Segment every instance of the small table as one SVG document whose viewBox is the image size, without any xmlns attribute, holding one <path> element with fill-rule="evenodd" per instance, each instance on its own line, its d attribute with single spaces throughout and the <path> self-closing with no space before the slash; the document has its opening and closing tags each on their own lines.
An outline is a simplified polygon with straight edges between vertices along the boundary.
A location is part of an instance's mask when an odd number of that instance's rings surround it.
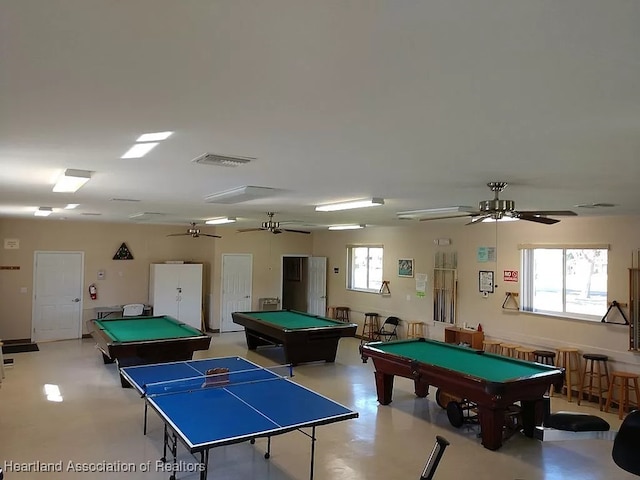
<svg viewBox="0 0 640 480">
<path fill-rule="evenodd" d="M 92 319 L 87 322 L 87 328 L 103 355 L 103 359 L 105 363 L 117 362 L 118 367 L 164 362 L 190 360 L 195 350 L 207 350 L 210 345 L 211 337 L 198 330 L 167 315 L 150 317 L 133 317 L 106 319 Z M 122 379 L 122 386 L 129 386 Z"/>
<path fill-rule="evenodd" d="M 258 346 L 271 345 L 280 345 L 284 346 L 285 362 L 294 365 L 307 362 L 319 361 L 335 362 L 339 340 L 343 337 L 352 337 L 356 335 L 357 324 L 347 323 L 310 314 L 291 310 L 270 311 L 232 312 L 233 322 L 244 326 L 247 345 L 250 350 L 256 350 Z"/>
<path fill-rule="evenodd" d="M 102 319 L 107 317 L 113 314 L 117 314 L 117 316 L 122 316 L 123 309 L 124 305 L 115 305 L 111 306 L 95 307 L 94 310 L 97 319 Z M 143 315 L 148 315 L 151 313 L 152 307 L 149 305 L 145 305 L 143 309 Z"/>
<path fill-rule="evenodd" d="M 505 412 L 514 403 L 520 400 L 522 407 L 522 417 L 525 435 L 532 437 L 536 425 L 541 425 L 544 417 L 544 396 L 550 384 L 561 385 L 564 375 L 562 369 L 487 353 L 478 350 L 422 338 L 414 340 L 369 343 L 359 347 L 364 362 L 370 357 L 374 362 L 377 394 L 379 403 L 386 405 L 392 401 L 394 375 L 413 379 L 417 396 L 426 398 L 430 384 L 448 393 L 474 402 L 477 406 L 483 446 L 491 450 L 496 450 L 502 446 Z"/>
</svg>

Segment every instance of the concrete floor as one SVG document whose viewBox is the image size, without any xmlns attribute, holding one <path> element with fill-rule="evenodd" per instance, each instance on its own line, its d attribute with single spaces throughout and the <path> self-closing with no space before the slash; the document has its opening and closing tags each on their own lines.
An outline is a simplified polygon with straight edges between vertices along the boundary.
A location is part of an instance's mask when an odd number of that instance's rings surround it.
<svg viewBox="0 0 640 480">
<path fill-rule="evenodd" d="M 425 399 L 415 398 L 410 379 L 396 378 L 393 401 L 388 407 L 377 404 L 372 363 L 363 364 L 358 353 L 359 339 L 341 339 L 336 363 L 305 364 L 296 368 L 294 380 L 359 412 L 359 418 L 318 427 L 315 462 L 315 480 L 418 479 L 438 434 L 451 442 L 436 472 L 435 480 L 468 478 L 476 480 L 503 479 L 550 480 L 631 479 L 636 477 L 618 468 L 611 458 L 612 442 L 603 440 L 540 442 L 517 434 L 507 440 L 499 451 L 489 451 L 481 446 L 477 427 L 468 424 L 458 430 L 450 425 L 445 412 L 434 401 L 434 391 Z M 121 389 L 115 365 L 105 365 L 91 338 L 40 344 L 40 351 L 8 355 L 16 363 L 8 369 L 0 390 L 0 465 L 5 466 L 5 479 L 168 479 L 170 475 L 155 466 L 162 455 L 162 422 L 151 412 L 147 437 L 142 434 L 143 402 L 134 389 Z M 266 440 L 223 447 L 211 451 L 208 478 L 289 480 L 309 478 L 310 440 L 298 431 L 272 438 L 272 458 L 264 460 Z M 195 358 L 238 355 L 265 366 L 283 364 L 281 348 L 264 348 L 254 353 L 247 350 L 243 333 L 214 334 L 210 350 L 196 353 Z M 616 431 L 620 424 L 617 414 L 602 414 L 596 404 L 585 402 L 579 407 L 556 395 L 552 400 L 552 411 L 579 411 L 603 416 Z M 64 472 L 10 472 L 9 463 L 62 462 Z M 123 469 L 122 465 L 132 462 L 136 471 L 113 473 L 75 472 L 67 467 L 70 461 L 78 467 L 114 466 Z M 58 385 L 62 398 L 61 402 L 48 401 L 43 392 L 44 384 Z M 179 461 L 193 466 L 193 458 L 179 445 Z M 198 473 L 178 472 L 178 479 L 198 479 Z M 224 420 L 224 412 L 204 411 L 201 415 L 220 415 Z M 141 465 L 151 470 L 142 473 Z"/>
</svg>

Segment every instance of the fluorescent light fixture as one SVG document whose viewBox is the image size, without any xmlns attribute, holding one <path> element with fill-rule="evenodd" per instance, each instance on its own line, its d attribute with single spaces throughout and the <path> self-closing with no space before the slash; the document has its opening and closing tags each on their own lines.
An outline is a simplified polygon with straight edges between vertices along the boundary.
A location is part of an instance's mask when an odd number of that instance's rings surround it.
<svg viewBox="0 0 640 480">
<path fill-rule="evenodd" d="M 239 203 L 266 197 L 272 196 L 276 193 L 276 189 L 267 187 L 249 186 L 244 186 L 236 188 L 212 194 L 205 197 L 205 202 L 210 203 L 230 204 Z"/>
<path fill-rule="evenodd" d="M 436 216 L 441 215 L 460 213 L 471 213 L 476 211 L 478 209 L 468 206 L 455 206 L 453 207 L 448 207 L 425 209 L 405 211 L 397 212 L 396 214 L 399 219 L 410 219 L 419 218 L 432 215 Z"/>
<path fill-rule="evenodd" d="M 91 171 L 72 169 L 67 169 L 59 179 L 53 188 L 53 192 L 75 192 L 91 179 Z"/>
<path fill-rule="evenodd" d="M 40 207 L 34 212 L 34 216 L 39 216 L 44 217 L 49 216 L 52 212 L 53 214 L 53 209 L 50 207 Z"/>
<path fill-rule="evenodd" d="M 373 198 L 371 199 L 361 200 L 338 203 L 325 205 L 316 206 L 315 211 L 324 211 L 326 212 L 369 207 L 384 205 L 384 199 L 380 198 Z"/>
<path fill-rule="evenodd" d="M 140 158 L 144 156 L 156 146 L 158 145 L 158 142 L 154 142 L 150 143 L 139 143 L 132 146 L 125 154 L 121 156 L 122 159 L 135 158 Z"/>
<path fill-rule="evenodd" d="M 172 130 L 163 132 L 147 133 L 140 136 L 135 142 L 158 142 L 166 139 L 173 134 Z"/>
<path fill-rule="evenodd" d="M 219 218 L 208 220 L 204 223 L 206 224 L 211 225 L 218 225 L 222 224 L 235 223 L 237 218 L 233 217 L 225 217 L 223 218 Z"/>
<path fill-rule="evenodd" d="M 364 224 L 353 224 L 349 225 L 333 225 L 328 227 L 329 230 L 352 230 L 365 228 L 367 226 Z"/>
<path fill-rule="evenodd" d="M 68 210 L 77 208 L 80 205 L 78 204 L 67 204 L 64 208 Z"/>
</svg>

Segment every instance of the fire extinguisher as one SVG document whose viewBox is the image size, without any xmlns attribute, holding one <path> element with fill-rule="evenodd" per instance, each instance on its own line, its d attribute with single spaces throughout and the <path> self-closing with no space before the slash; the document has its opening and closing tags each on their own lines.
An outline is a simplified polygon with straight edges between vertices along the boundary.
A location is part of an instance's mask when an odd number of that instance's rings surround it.
<svg viewBox="0 0 640 480">
<path fill-rule="evenodd" d="M 92 300 L 96 300 L 97 298 L 97 288 L 95 284 L 91 284 L 88 289 L 89 291 L 90 297 Z"/>
</svg>

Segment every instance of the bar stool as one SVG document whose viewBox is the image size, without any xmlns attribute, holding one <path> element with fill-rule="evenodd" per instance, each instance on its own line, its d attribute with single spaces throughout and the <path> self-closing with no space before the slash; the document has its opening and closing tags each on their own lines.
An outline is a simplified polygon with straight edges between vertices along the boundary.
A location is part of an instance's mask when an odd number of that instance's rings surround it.
<svg viewBox="0 0 640 480">
<path fill-rule="evenodd" d="M 596 388 L 596 394 L 598 398 L 599 408 L 601 412 L 603 409 L 603 393 L 608 392 L 610 383 L 607 362 L 609 357 L 605 355 L 584 353 L 583 357 L 585 361 L 582 379 L 582 384 L 578 398 L 578 405 L 580 405 L 582 394 L 586 388 L 587 400 L 590 401 L 593 395 L 593 389 Z M 605 381 L 603 386 L 603 376 Z M 597 385 L 594 385 L 594 379 Z"/>
<path fill-rule="evenodd" d="M 350 308 L 348 307 L 338 306 L 333 308 L 335 308 L 335 319 L 343 322 L 348 323 L 349 321 L 349 316 Z"/>
<path fill-rule="evenodd" d="M 424 336 L 423 333 L 423 328 L 424 324 L 421 322 L 408 322 L 408 325 L 407 338 L 420 338 Z"/>
<path fill-rule="evenodd" d="M 534 361 L 546 365 L 555 366 L 555 360 L 556 354 L 554 351 L 542 350 L 534 350 L 533 355 L 534 357 Z"/>
<path fill-rule="evenodd" d="M 500 354 L 508 357 L 515 358 L 515 350 L 521 346 L 517 344 L 507 343 L 500 343 L 499 347 L 500 349 Z"/>
<path fill-rule="evenodd" d="M 365 314 L 363 329 L 363 340 L 373 340 L 375 335 L 374 334 L 379 330 L 378 317 L 378 313 L 370 312 Z"/>
<path fill-rule="evenodd" d="M 563 389 L 566 388 L 567 401 L 572 402 L 572 387 L 575 385 L 579 393 L 582 386 L 580 367 L 580 359 L 578 349 L 570 347 L 557 347 L 557 367 L 565 369 L 565 379 Z"/>
<path fill-rule="evenodd" d="M 630 381 L 633 381 L 633 388 L 635 392 L 636 399 L 635 406 L 640 409 L 639 401 L 640 395 L 638 384 L 639 375 L 630 372 L 614 371 L 611 374 L 611 380 L 608 392 L 607 399 L 605 406 L 605 412 L 609 412 L 609 410 L 616 384 L 619 379 L 620 388 L 619 393 L 619 419 L 622 419 L 625 408 L 631 408 L 629 396 L 630 391 Z"/>
<path fill-rule="evenodd" d="M 500 353 L 499 348 L 501 342 L 497 340 L 485 340 L 487 339 L 483 340 L 483 350 L 486 352 L 491 353 L 498 354 Z"/>
<path fill-rule="evenodd" d="M 525 347 L 519 347 L 515 349 L 516 358 L 528 361 L 534 361 L 534 354 L 535 350 L 531 348 Z"/>
<path fill-rule="evenodd" d="M 327 309 L 327 318 L 334 319 L 336 318 L 335 308 L 337 307 L 333 306 L 328 306 Z"/>
</svg>

